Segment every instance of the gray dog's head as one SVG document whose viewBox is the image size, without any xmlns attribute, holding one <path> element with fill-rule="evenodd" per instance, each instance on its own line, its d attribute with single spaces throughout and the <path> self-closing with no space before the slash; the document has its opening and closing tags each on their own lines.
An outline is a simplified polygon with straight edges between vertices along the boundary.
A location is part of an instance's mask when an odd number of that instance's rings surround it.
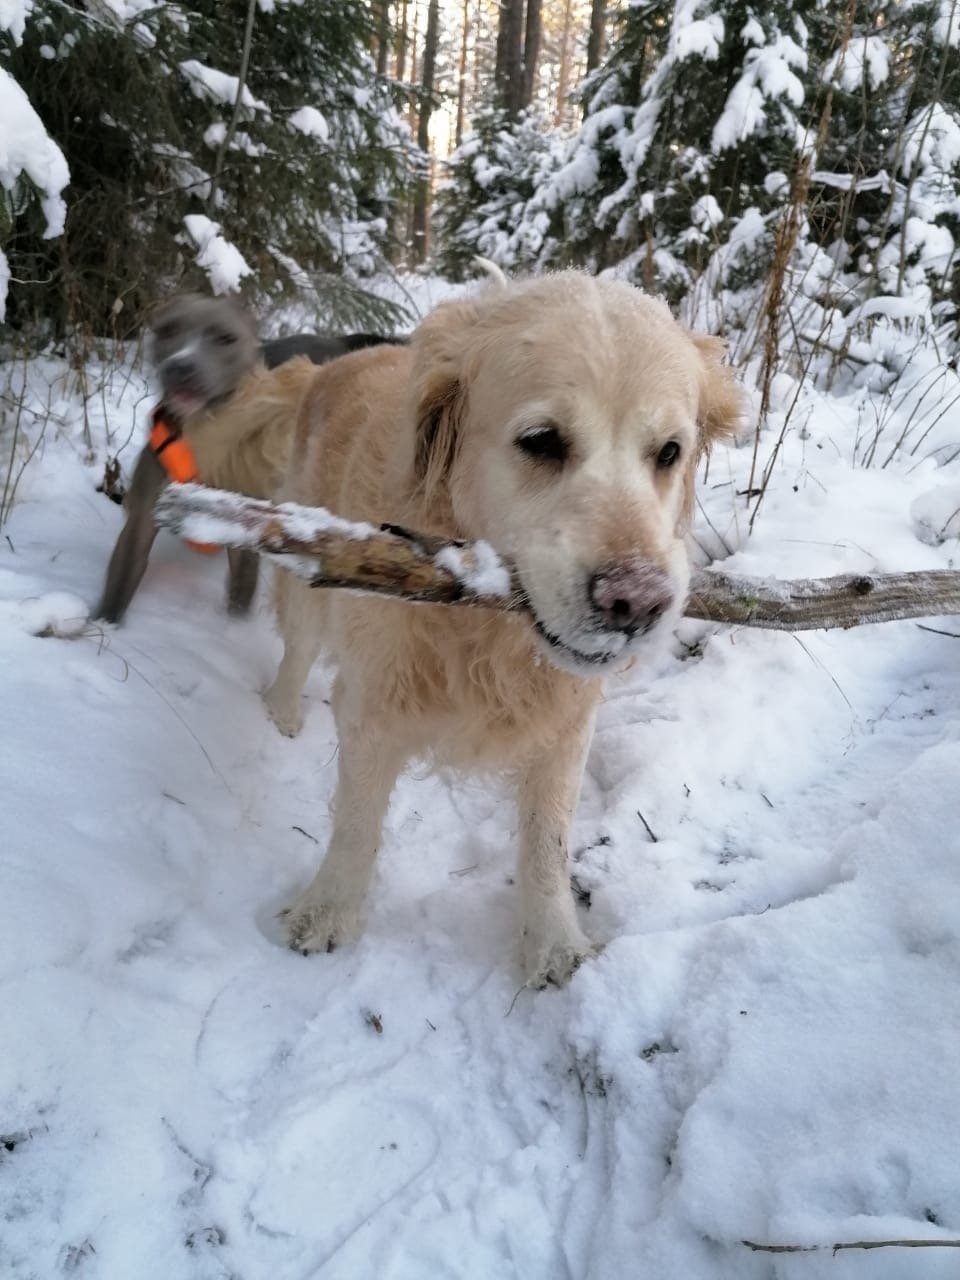
<svg viewBox="0 0 960 1280">
<path fill-rule="evenodd" d="M 186 418 L 231 395 L 241 379 L 255 367 L 261 357 L 254 318 L 237 302 L 227 298 L 185 293 L 173 296 L 157 309 L 150 327 L 149 355 L 159 378 L 164 402 L 178 416 Z"/>
</svg>

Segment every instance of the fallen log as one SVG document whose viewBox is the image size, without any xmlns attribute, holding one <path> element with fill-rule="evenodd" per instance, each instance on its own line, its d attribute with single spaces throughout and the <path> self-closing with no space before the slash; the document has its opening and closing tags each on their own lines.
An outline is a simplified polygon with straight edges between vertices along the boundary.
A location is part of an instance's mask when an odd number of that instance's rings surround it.
<svg viewBox="0 0 960 1280">
<path fill-rule="evenodd" d="M 529 606 L 515 571 L 487 544 L 450 541 L 388 525 L 379 526 L 344 520 L 323 509 L 289 503 L 277 504 L 195 485 L 169 484 L 156 505 L 156 523 L 190 540 L 259 551 L 318 588 L 337 588 L 386 595 L 415 602 L 525 611 Z M 960 572 L 943 570 L 877 575 L 853 574 L 821 579 L 776 580 L 750 578 L 705 569 L 694 574 L 685 616 L 723 624 L 787 631 L 842 628 L 899 619 L 960 614 Z"/>
</svg>

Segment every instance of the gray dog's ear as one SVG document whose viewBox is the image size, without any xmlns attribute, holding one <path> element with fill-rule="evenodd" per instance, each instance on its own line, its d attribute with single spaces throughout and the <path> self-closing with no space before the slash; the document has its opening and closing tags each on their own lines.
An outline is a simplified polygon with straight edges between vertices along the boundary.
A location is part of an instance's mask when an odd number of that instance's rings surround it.
<svg viewBox="0 0 960 1280">
<path fill-rule="evenodd" d="M 428 502 L 447 481 L 457 454 L 461 422 L 466 405 L 466 388 L 469 376 L 468 360 L 472 339 L 481 308 L 477 301 L 471 299 L 440 304 L 422 323 L 414 335 L 411 346 L 414 354 L 413 392 L 413 412 L 415 428 L 413 475 L 415 485 Z"/>
<path fill-rule="evenodd" d="M 186 326 L 196 322 L 199 317 L 216 316 L 237 326 L 238 332 L 243 332 L 255 337 L 258 331 L 257 319 L 245 302 L 236 295 L 224 295 L 210 296 L 192 291 L 185 291 L 172 294 L 154 306 L 148 314 L 148 328 L 155 333 L 158 327 L 174 324 Z"/>
<path fill-rule="evenodd" d="M 258 336 L 260 326 L 257 318 L 246 301 L 237 293 L 228 293 L 215 296 L 218 304 L 224 304 L 230 313 L 235 317 L 237 324 L 254 337 Z"/>
</svg>

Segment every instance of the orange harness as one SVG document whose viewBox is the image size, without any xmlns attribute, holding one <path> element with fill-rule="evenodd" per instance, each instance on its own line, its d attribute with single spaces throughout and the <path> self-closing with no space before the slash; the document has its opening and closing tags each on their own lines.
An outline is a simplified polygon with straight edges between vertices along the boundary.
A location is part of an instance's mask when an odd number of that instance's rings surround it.
<svg viewBox="0 0 960 1280">
<path fill-rule="evenodd" d="M 164 419 L 162 405 L 154 410 L 153 421 L 148 445 L 171 481 L 178 483 L 191 483 L 199 481 L 197 466 L 191 446 L 178 429 Z M 221 549 L 220 545 L 196 542 L 185 539 L 186 545 L 196 552 L 206 554 L 217 554 Z"/>
</svg>

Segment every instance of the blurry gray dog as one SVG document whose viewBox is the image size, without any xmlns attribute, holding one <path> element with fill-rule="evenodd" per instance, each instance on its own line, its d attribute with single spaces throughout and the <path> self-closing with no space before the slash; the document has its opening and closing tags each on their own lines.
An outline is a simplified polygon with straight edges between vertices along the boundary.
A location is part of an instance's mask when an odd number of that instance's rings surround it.
<svg viewBox="0 0 960 1280">
<path fill-rule="evenodd" d="M 148 354 L 160 384 L 161 394 L 149 442 L 138 457 L 124 500 L 126 520 L 110 558 L 103 591 L 92 617 L 115 623 L 123 617 L 143 578 L 157 530 L 153 507 L 162 488 L 175 475 L 169 463 L 177 451 L 171 445 L 186 442 L 196 460 L 197 478 L 204 483 L 241 492 L 252 497 L 271 497 L 282 474 L 295 424 L 272 421 L 268 425 L 257 411 L 268 372 L 293 360 L 295 366 L 317 365 L 364 347 L 403 340 L 362 333 L 343 335 L 298 334 L 259 343 L 254 317 L 235 300 L 184 293 L 171 298 L 157 310 L 148 338 Z M 256 590 L 259 564 L 256 552 L 230 549 L 227 592 L 228 610 L 237 616 L 248 611 Z"/>
</svg>

